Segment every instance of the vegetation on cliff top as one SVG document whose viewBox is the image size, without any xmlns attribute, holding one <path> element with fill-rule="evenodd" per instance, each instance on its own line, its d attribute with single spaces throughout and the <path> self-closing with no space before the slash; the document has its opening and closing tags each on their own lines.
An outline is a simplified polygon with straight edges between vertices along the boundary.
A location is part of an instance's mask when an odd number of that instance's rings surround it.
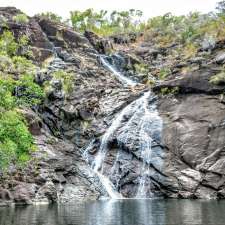
<svg viewBox="0 0 225 225">
<path fill-rule="evenodd" d="M 143 20 L 143 15 L 142 11 L 133 9 L 126 11 L 114 11 L 110 13 L 106 10 L 96 11 L 92 9 L 88 9 L 84 11 L 70 11 L 70 19 L 66 21 L 67 25 L 69 23 L 76 31 L 83 32 L 86 30 L 91 30 L 99 35 L 106 36 L 117 34 L 133 32 L 143 32 L 146 38 L 153 38 L 153 40 L 159 44 L 166 45 L 170 44 L 174 42 L 179 43 L 186 44 L 186 51 L 194 52 L 196 47 L 201 43 L 202 39 L 206 39 L 213 44 L 214 40 L 217 39 L 223 38 L 225 33 L 225 1 L 222 1 L 217 4 L 216 11 L 206 14 L 202 14 L 198 12 L 193 12 L 185 16 L 175 16 L 170 13 L 168 13 L 162 16 L 153 17 L 146 21 Z M 63 22 L 61 17 L 53 13 L 48 12 L 38 15 L 57 22 Z M 192 42 L 198 40 L 196 43 Z"/>
</svg>

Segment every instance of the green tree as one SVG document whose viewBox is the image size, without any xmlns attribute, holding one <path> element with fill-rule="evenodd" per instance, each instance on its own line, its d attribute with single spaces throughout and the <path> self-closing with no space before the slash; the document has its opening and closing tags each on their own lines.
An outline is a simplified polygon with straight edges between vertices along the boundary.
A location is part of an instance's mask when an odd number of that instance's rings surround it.
<svg viewBox="0 0 225 225">
<path fill-rule="evenodd" d="M 43 13 L 36 15 L 42 18 L 50 20 L 56 22 L 60 22 L 58 23 L 62 22 L 62 17 L 54 13 L 50 12 L 46 12 L 44 13 Z"/>
<path fill-rule="evenodd" d="M 224 0 L 219 2 L 218 1 L 216 8 L 219 12 L 219 13 L 223 13 L 224 15 L 225 11 L 225 1 Z"/>
<path fill-rule="evenodd" d="M 28 41 L 26 37 L 22 35 L 17 42 L 13 35 L 10 31 L 4 31 L 0 36 L 0 170 L 6 169 L 12 163 L 23 165 L 30 158 L 30 154 L 34 147 L 34 143 L 33 138 L 29 131 L 24 117 L 18 112 L 20 107 L 29 107 L 40 103 L 44 97 L 44 93 L 41 87 L 34 82 L 34 75 L 36 71 L 36 66 L 31 61 L 26 58 L 26 54 L 23 56 L 18 56 L 18 48 L 27 48 Z"/>
<path fill-rule="evenodd" d="M 141 21 L 140 19 L 143 15 L 142 11 L 138 10 L 131 9 L 128 11 L 113 11 L 110 15 L 106 10 L 102 10 L 98 12 L 97 12 L 92 9 L 88 9 L 84 11 L 74 11 L 70 12 L 71 16 L 70 17 L 73 28 L 78 31 L 83 32 L 86 30 L 90 30 L 97 33 L 97 34 L 104 35 L 108 35 L 121 32 L 126 32 L 135 31 L 139 28 L 140 28 Z"/>
</svg>

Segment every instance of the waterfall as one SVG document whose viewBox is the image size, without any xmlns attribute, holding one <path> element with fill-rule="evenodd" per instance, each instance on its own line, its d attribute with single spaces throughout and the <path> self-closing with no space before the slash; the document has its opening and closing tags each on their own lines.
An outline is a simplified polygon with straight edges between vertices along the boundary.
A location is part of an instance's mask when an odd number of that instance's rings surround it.
<svg viewBox="0 0 225 225">
<path fill-rule="evenodd" d="M 138 186 L 136 194 L 136 198 L 143 198 L 152 197 L 151 188 L 151 171 L 150 169 L 153 158 L 152 145 L 155 144 L 155 138 L 156 134 L 161 133 L 162 125 L 162 121 L 157 112 L 155 101 L 155 96 L 149 91 L 144 93 L 141 97 L 137 99 L 125 107 L 113 120 L 110 126 L 102 137 L 99 149 L 94 158 L 90 162 L 89 156 L 89 152 L 93 147 L 93 142 L 85 149 L 83 156 L 90 165 L 92 169 L 98 177 L 110 197 L 114 199 L 120 199 L 124 197 L 117 190 L 117 188 L 110 179 L 111 176 L 117 176 L 115 171 L 117 162 L 120 157 L 120 148 L 118 151 L 116 158 L 108 176 L 104 175 L 104 163 L 108 150 L 108 146 L 113 137 L 116 136 L 118 144 L 126 145 L 131 149 L 136 144 L 136 139 L 132 139 L 133 136 L 137 137 L 138 141 L 138 147 L 137 151 L 140 155 L 136 156 L 142 161 L 142 168 L 141 166 L 138 182 Z M 124 76 L 107 61 L 104 56 L 100 56 L 101 61 L 105 67 L 106 67 L 126 86 L 134 86 L 138 84 Z M 119 129 L 119 134 L 117 133 Z"/>
<path fill-rule="evenodd" d="M 134 86 L 138 84 L 134 81 L 126 77 L 122 74 L 112 65 L 107 61 L 107 57 L 103 55 L 100 55 L 100 60 L 104 67 L 105 67 L 115 75 L 118 79 L 119 80 L 125 85 L 123 86 Z"/>
</svg>

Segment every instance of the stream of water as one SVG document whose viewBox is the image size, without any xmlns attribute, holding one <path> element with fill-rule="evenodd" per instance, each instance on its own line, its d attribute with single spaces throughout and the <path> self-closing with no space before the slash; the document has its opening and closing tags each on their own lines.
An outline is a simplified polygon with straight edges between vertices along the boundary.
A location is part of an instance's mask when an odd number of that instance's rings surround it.
<svg viewBox="0 0 225 225">
<path fill-rule="evenodd" d="M 115 75 L 118 79 L 119 80 L 123 83 L 124 86 L 134 86 L 138 84 L 134 81 L 130 79 L 125 76 L 120 72 L 112 65 L 108 62 L 106 56 L 102 55 L 100 56 L 100 60 L 104 67 L 105 67 Z"/>
<path fill-rule="evenodd" d="M 150 189 L 150 194 L 146 195 L 151 185 L 151 182 L 149 182 L 150 172 L 150 167 L 152 155 L 152 135 L 156 130 L 160 132 L 162 127 L 162 123 L 161 119 L 158 114 L 155 103 L 149 104 L 149 100 L 152 96 L 150 91 L 146 92 L 139 98 L 128 105 L 116 116 L 107 130 L 101 139 L 101 143 L 98 151 L 93 161 L 90 163 L 88 157 L 88 153 L 92 146 L 92 142 L 85 150 L 83 155 L 86 160 L 90 164 L 93 170 L 98 176 L 100 181 L 105 188 L 110 198 L 115 199 L 121 199 L 123 198 L 122 194 L 117 191 L 117 186 L 112 183 L 109 176 L 104 176 L 104 161 L 106 157 L 108 150 L 108 145 L 110 140 L 117 130 L 119 128 L 120 128 L 125 117 L 129 119 L 123 127 L 120 135 L 118 138 L 119 142 L 126 143 L 130 141 L 130 130 L 134 130 L 139 137 L 139 146 L 141 154 L 140 157 L 142 159 L 143 163 L 139 180 L 139 185 L 138 190 L 136 194 L 136 198 L 143 198 L 152 197 L 151 191 Z M 100 56 L 101 61 L 104 66 L 110 71 L 122 82 L 124 86 L 134 86 L 138 84 L 126 77 L 120 72 L 112 65 L 108 62 L 104 56 Z M 113 175 L 115 166 L 120 156 L 120 152 L 118 151 L 114 165 L 111 169 L 111 175 Z M 136 124 L 135 129 L 133 126 L 134 122 Z"/>
</svg>

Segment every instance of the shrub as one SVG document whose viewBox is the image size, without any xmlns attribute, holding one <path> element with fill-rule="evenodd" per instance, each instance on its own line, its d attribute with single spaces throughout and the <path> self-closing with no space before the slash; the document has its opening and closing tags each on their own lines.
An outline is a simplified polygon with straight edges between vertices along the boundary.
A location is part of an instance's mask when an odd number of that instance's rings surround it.
<svg viewBox="0 0 225 225">
<path fill-rule="evenodd" d="M 34 149 L 33 138 L 29 131 L 25 122 L 24 118 L 15 111 L 8 111 L 4 112 L 0 112 L 0 116 L 0 169 L 6 169 L 9 165 L 9 164 L 13 162 L 15 163 L 24 164 L 30 158 L 29 153 Z"/>
<path fill-rule="evenodd" d="M 36 105 L 40 103 L 44 97 L 45 95 L 43 90 L 40 86 L 35 83 L 34 84 L 34 79 L 32 75 L 28 75 L 24 74 L 26 75 L 21 76 L 19 80 L 15 82 L 15 86 L 14 89 L 16 92 L 16 101 L 17 105 L 30 106 Z"/>
<path fill-rule="evenodd" d="M 68 72 L 61 70 L 59 70 L 57 71 L 52 74 L 53 78 L 54 78 L 61 81 L 62 83 L 63 90 L 65 93 L 66 94 L 71 93 L 74 87 L 74 85 L 75 77 L 73 73 Z"/>
<path fill-rule="evenodd" d="M 44 96 L 44 93 L 41 87 L 34 82 L 34 76 L 36 68 L 30 60 L 23 56 L 17 56 L 19 48 L 27 47 L 28 42 L 27 37 L 21 36 L 17 43 L 12 33 L 8 31 L 4 31 L 0 36 L 0 170 L 6 170 L 11 163 L 22 165 L 30 158 L 30 153 L 34 148 L 33 139 L 28 129 L 27 125 L 23 116 L 18 113 L 18 107 L 26 107 L 38 104 Z"/>
<path fill-rule="evenodd" d="M 168 68 L 162 68 L 161 70 L 160 68 L 159 76 L 158 74 L 159 79 L 163 80 L 168 76 L 171 74 L 171 70 Z"/>
<path fill-rule="evenodd" d="M 102 10 L 98 12 L 97 12 L 92 9 L 88 9 L 84 11 L 72 11 L 71 13 L 70 20 L 72 25 L 75 30 L 82 32 L 86 30 L 90 30 L 100 35 L 106 36 L 119 33 L 129 32 L 133 32 L 138 31 L 143 28 L 143 24 L 142 24 L 140 19 L 142 16 L 142 11 L 138 10 L 131 9 L 128 11 L 113 11 L 110 15 L 106 10 Z"/>
<path fill-rule="evenodd" d="M 44 13 L 43 13 L 36 15 L 42 18 L 50 20 L 54 22 L 58 22 L 58 23 L 62 22 L 62 17 L 54 13 L 50 12 L 46 12 Z"/>
<path fill-rule="evenodd" d="M 179 87 L 170 88 L 168 87 L 164 87 L 166 88 L 161 88 L 160 90 L 160 94 L 164 96 L 165 95 L 175 95 L 179 93 Z"/>
<path fill-rule="evenodd" d="M 3 55 L 13 56 L 17 54 L 17 51 L 19 47 L 18 43 L 16 43 L 15 39 L 12 33 L 13 32 L 8 31 L 4 31 L 2 35 L 0 35 L 0 54 Z"/>
<path fill-rule="evenodd" d="M 15 99 L 12 94 L 14 87 L 14 85 L 15 81 L 9 78 L 5 77 L 0 79 L 0 112 L 2 112 L 6 110 L 10 110 L 14 108 L 15 106 Z"/>
<path fill-rule="evenodd" d="M 21 13 L 22 14 L 17 14 L 17 15 L 13 17 L 13 19 L 16 23 L 25 24 L 29 22 L 29 20 L 27 16 L 25 14 Z"/>
<path fill-rule="evenodd" d="M 183 54 L 185 58 L 195 57 L 194 56 L 196 55 L 198 48 L 194 43 L 188 43 L 184 46 L 183 50 Z"/>
<path fill-rule="evenodd" d="M 149 69 L 147 65 L 143 63 L 138 63 L 134 64 L 135 71 L 140 74 L 143 74 L 147 75 L 149 71 Z"/>
<path fill-rule="evenodd" d="M 14 71 L 12 72 L 19 74 L 27 73 L 33 75 L 34 75 L 36 71 L 36 66 L 32 63 L 33 62 L 29 60 L 24 57 L 20 56 L 14 56 L 12 57 L 13 69 Z"/>
<path fill-rule="evenodd" d="M 225 83 L 225 72 L 221 72 L 215 75 L 210 78 L 210 83 L 214 84 L 215 85 L 224 85 Z"/>
</svg>

